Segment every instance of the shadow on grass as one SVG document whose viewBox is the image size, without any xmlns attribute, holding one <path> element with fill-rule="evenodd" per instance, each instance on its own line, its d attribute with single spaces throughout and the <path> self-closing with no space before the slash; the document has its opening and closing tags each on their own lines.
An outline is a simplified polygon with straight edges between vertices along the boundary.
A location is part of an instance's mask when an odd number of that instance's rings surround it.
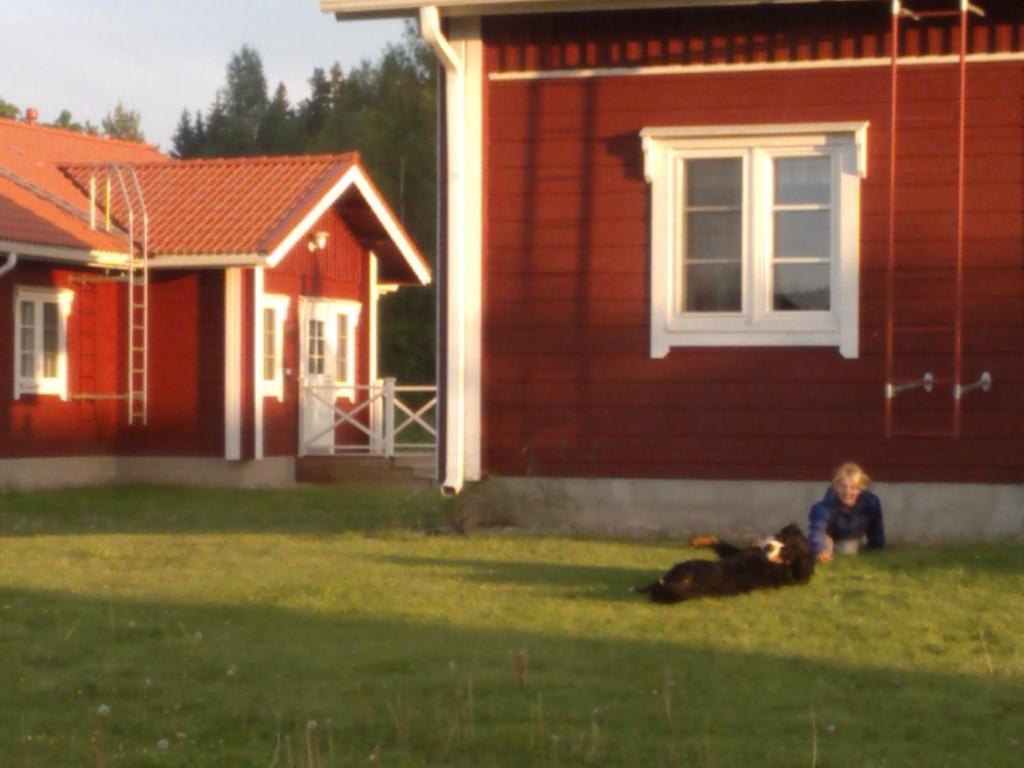
<svg viewBox="0 0 1024 768">
<path fill-rule="evenodd" d="M 483 584 L 533 586 L 545 587 L 573 598 L 598 600 L 603 602 L 612 601 L 643 602 L 648 599 L 630 591 L 633 586 L 649 583 L 659 577 L 663 571 L 638 568 L 629 568 L 574 564 L 543 563 L 402 556 L 373 557 L 373 559 L 409 568 L 449 569 L 455 575 Z"/>
<path fill-rule="evenodd" d="M 798 658 L 783 643 L 773 654 L 725 652 L 713 644 L 631 641 L 414 623 L 393 617 L 297 612 L 264 605 L 220 606 L 97 600 L 68 594 L 1 590 L 0 749 L 6 767 L 105 764 L 112 766 L 349 765 L 605 765 L 793 766 L 811 764 L 812 749 L 820 766 L 1014 765 L 1022 756 L 1020 687 L 1011 680 L 888 670 Z M 622 609 L 625 622 L 651 609 Z"/>
<path fill-rule="evenodd" d="M 452 503 L 444 500 L 435 491 L 353 485 L 335 486 L 310 485 L 287 489 L 220 489 L 143 485 L 121 485 L 90 488 L 0 493 L 0 536 L 60 535 L 64 534 L 249 532 L 258 533 L 325 533 L 370 532 L 395 528 L 414 530 L 445 526 L 455 513 Z"/>
</svg>

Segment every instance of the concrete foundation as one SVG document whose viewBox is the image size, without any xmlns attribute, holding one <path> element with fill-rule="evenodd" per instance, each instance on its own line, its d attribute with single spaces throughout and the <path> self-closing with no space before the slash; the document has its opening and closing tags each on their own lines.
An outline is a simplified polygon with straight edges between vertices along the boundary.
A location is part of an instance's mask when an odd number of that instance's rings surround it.
<svg viewBox="0 0 1024 768">
<path fill-rule="evenodd" d="M 295 460 L 291 457 L 266 458 L 258 461 L 232 461 L 216 458 L 176 457 L 139 457 L 98 456 L 94 457 L 75 457 L 12 459 L 0 460 L 0 489 L 25 490 L 60 487 L 87 486 L 133 482 L 216 487 L 286 487 L 295 484 Z"/>
<path fill-rule="evenodd" d="M 485 524 L 516 525 L 602 534 L 684 536 L 701 532 L 742 539 L 771 533 L 794 521 L 806 530 L 809 508 L 824 495 L 828 482 L 529 478 L 493 477 L 466 490 L 466 514 Z M 878 483 L 872 488 L 882 500 L 886 530 L 890 540 L 909 542 L 1024 539 L 1024 485 L 997 485 L 941 483 Z"/>
</svg>

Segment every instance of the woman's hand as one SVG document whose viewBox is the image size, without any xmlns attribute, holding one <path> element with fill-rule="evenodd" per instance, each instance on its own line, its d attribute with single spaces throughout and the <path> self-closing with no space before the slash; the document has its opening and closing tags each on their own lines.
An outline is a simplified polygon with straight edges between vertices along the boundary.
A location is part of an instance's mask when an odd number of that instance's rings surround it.
<svg viewBox="0 0 1024 768">
<path fill-rule="evenodd" d="M 817 559 L 818 562 L 826 563 L 832 561 L 833 557 L 833 553 L 826 551 L 818 552 Z"/>
</svg>

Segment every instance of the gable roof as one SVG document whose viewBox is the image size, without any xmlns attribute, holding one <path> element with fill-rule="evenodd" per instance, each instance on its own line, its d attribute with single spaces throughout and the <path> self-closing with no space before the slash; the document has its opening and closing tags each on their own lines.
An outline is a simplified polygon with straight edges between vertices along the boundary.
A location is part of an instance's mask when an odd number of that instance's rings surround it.
<svg viewBox="0 0 1024 768">
<path fill-rule="evenodd" d="M 393 282 L 430 282 L 430 269 L 368 177 L 356 154 L 189 160 L 171 160 L 152 146 L 115 141 L 2 119 L 0 123 L 0 248 L 11 251 L 16 243 L 41 256 L 61 257 L 60 248 L 77 249 L 80 258 L 95 259 L 104 252 L 126 255 L 126 236 L 131 221 L 136 244 L 142 240 L 142 206 L 135 190 L 137 180 L 148 219 L 147 248 L 153 267 L 185 267 L 276 264 L 330 206 L 343 205 L 346 219 L 358 240 L 381 258 L 383 278 Z M 103 221 L 109 180 L 112 232 L 90 227 L 90 190 L 96 189 L 94 218 Z"/>
<path fill-rule="evenodd" d="M 148 245 L 151 255 L 199 256 L 265 254 L 272 250 L 276 233 L 330 186 L 331 182 L 359 159 L 354 154 L 299 157 L 209 159 L 133 164 L 125 172 L 134 171 L 142 191 L 149 222 Z M 88 194 L 92 177 L 101 190 L 108 178 L 117 193 L 111 195 L 111 215 L 125 228 L 128 221 L 127 203 L 120 191 L 116 172 L 109 166 L 85 165 L 65 165 L 60 168 L 79 189 L 81 194 Z M 132 193 L 132 202 L 138 228 L 142 209 Z M 131 180 L 125 177 L 125 184 L 131 189 Z"/>
</svg>

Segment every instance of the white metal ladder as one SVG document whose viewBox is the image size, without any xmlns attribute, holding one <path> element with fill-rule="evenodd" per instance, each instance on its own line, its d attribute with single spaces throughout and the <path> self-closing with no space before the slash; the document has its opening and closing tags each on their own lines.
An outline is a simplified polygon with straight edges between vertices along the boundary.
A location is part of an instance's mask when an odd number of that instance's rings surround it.
<svg viewBox="0 0 1024 768">
<path fill-rule="evenodd" d="M 148 353 L 149 319 L 148 306 L 149 292 L 148 215 L 141 185 L 134 167 L 108 164 L 94 168 L 90 179 L 91 215 L 96 212 L 96 177 L 99 170 L 105 170 L 105 197 L 104 210 L 106 231 L 111 231 L 111 178 L 116 179 L 127 214 L 127 250 L 128 258 L 126 266 L 127 298 L 127 379 L 126 394 L 128 423 L 146 425 L 148 418 Z M 141 237 L 136 245 L 136 206 L 141 220 Z"/>
</svg>

